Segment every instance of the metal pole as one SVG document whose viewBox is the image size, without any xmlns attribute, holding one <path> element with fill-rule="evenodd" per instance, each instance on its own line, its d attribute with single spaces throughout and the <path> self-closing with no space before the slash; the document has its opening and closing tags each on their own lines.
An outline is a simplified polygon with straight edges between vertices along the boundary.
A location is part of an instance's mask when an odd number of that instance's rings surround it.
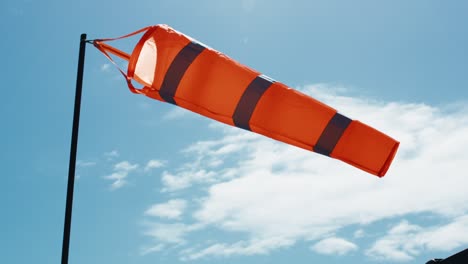
<svg viewBox="0 0 468 264">
<path fill-rule="evenodd" d="M 66 204 L 63 239 L 62 250 L 62 264 L 68 264 L 69 248 L 72 213 L 73 198 L 75 175 L 76 161 L 79 125 L 82 88 L 85 55 L 86 39 L 86 34 L 82 34 L 81 33 L 78 65 L 74 109 L 73 123 L 71 143 L 68 179 Z"/>
</svg>

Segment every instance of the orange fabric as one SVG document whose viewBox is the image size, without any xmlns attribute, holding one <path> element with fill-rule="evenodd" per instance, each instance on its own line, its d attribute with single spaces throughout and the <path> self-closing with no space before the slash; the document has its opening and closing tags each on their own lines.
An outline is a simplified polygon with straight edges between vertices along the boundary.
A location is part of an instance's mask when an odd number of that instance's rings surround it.
<svg viewBox="0 0 468 264">
<path fill-rule="evenodd" d="M 251 81 L 259 74 L 247 68 L 241 67 L 232 60 L 224 56 L 220 56 L 216 51 L 207 49 L 195 60 L 185 74 L 178 87 L 175 99 L 178 105 L 190 110 L 197 109 L 196 112 L 200 112 L 204 115 L 230 125 L 234 125 L 232 116 L 242 94 Z M 200 89 L 193 89 L 193 87 L 200 87 Z"/>
<path fill-rule="evenodd" d="M 130 89 L 154 99 L 169 102 L 197 113 L 227 124 L 240 127 L 295 146 L 320 153 L 345 162 L 380 177 L 385 175 L 396 153 L 400 142 L 358 121 L 350 119 L 340 114 L 334 109 L 279 82 L 274 81 L 218 52 L 165 25 L 156 25 L 135 32 L 129 35 L 145 32 L 129 57 L 122 52 L 102 42 L 115 39 L 100 39 L 97 46 L 104 53 L 108 52 L 130 61 L 126 76 Z M 140 55 L 148 41 L 152 41 L 148 47 L 154 49 L 156 61 L 155 68 L 145 68 L 143 72 L 136 71 L 138 63 L 145 60 Z M 132 78 L 144 86 L 141 90 L 135 89 L 131 83 Z M 154 73 L 151 77 L 152 83 L 146 82 L 148 72 Z"/>
<path fill-rule="evenodd" d="M 331 157 L 344 161 L 352 165 L 381 177 L 385 175 L 396 153 L 399 143 L 392 138 L 360 122 L 355 120 L 350 125 L 344 133 L 331 155 Z"/>
<path fill-rule="evenodd" d="M 288 87 L 281 83 L 275 83 L 265 93 L 259 102 L 251 120 L 253 131 L 285 142 L 306 149 L 311 150 L 329 121 L 336 112 L 336 110 L 310 97 Z"/>
</svg>

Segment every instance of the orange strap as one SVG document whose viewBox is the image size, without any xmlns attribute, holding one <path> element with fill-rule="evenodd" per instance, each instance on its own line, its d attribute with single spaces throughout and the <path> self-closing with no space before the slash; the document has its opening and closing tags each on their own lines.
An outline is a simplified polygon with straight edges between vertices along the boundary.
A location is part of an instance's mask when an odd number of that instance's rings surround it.
<svg viewBox="0 0 468 264">
<path fill-rule="evenodd" d="M 92 44 L 101 46 L 102 48 L 103 49 L 112 54 L 118 57 L 127 61 L 131 60 L 130 59 L 130 54 L 129 54 L 118 49 L 114 47 L 100 41 L 94 41 Z"/>
<path fill-rule="evenodd" d="M 143 28 L 131 33 L 127 34 L 126 35 L 114 38 L 110 38 L 96 39 L 94 41 L 104 42 L 117 40 L 129 37 L 140 33 L 145 31 L 154 26 L 149 26 L 144 28 Z"/>
<path fill-rule="evenodd" d="M 115 38 L 111 38 L 97 39 L 90 41 L 96 48 L 104 54 L 119 71 L 123 75 L 127 82 L 129 88 L 131 92 L 138 94 L 143 94 L 142 89 L 138 89 L 133 86 L 132 82 L 133 74 L 133 70 L 131 76 L 127 74 L 120 68 L 110 55 L 110 53 L 122 59 L 129 61 L 131 56 L 127 53 L 120 50 L 105 43 L 104 42 L 117 40 L 129 37 L 138 34 L 147 30 L 153 26 L 149 26 L 138 30 L 129 34 L 119 37 Z"/>
<path fill-rule="evenodd" d="M 143 92 L 139 89 L 135 88 L 131 82 L 132 79 L 122 70 L 108 53 L 106 49 L 101 45 L 103 44 L 96 41 L 94 41 L 93 44 L 96 48 L 102 52 L 114 65 L 124 77 L 126 80 L 129 88 L 131 92 L 138 94 L 142 94 Z"/>
</svg>

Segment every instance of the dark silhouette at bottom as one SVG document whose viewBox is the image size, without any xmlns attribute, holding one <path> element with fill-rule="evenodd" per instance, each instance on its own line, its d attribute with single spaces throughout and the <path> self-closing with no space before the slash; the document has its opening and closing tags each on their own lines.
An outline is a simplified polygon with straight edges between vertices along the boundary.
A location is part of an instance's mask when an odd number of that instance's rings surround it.
<svg viewBox="0 0 468 264">
<path fill-rule="evenodd" d="M 468 248 L 464 250 L 445 259 L 433 259 L 425 263 L 428 264 L 467 264 L 468 262 Z"/>
</svg>

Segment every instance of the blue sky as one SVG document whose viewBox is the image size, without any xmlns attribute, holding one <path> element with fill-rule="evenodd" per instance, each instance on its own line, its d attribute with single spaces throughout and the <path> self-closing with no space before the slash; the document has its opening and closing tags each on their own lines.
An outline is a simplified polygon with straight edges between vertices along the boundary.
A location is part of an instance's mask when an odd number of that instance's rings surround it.
<svg viewBox="0 0 468 264">
<path fill-rule="evenodd" d="M 463 1 L 279 1 L 253 0 L 225 1 L 56 1 L 6 0 L 1 3 L 2 63 L 3 94 L 0 98 L 2 183 L 0 187 L 0 263 L 56 263 L 60 261 L 70 138 L 79 40 L 80 33 L 87 33 L 90 38 L 116 37 L 149 25 L 166 24 L 271 77 L 329 104 L 348 116 L 372 125 L 401 141 L 400 150 L 386 177 L 380 179 L 334 160 L 214 122 L 176 107 L 130 93 L 120 75 L 92 45 L 87 49 L 70 254 L 70 263 L 394 263 L 423 263 L 432 257 L 445 257 L 468 247 L 468 204 L 466 168 L 468 141 L 468 30 L 467 3 Z M 120 47 L 130 51 L 135 39 L 120 42 Z"/>
</svg>

